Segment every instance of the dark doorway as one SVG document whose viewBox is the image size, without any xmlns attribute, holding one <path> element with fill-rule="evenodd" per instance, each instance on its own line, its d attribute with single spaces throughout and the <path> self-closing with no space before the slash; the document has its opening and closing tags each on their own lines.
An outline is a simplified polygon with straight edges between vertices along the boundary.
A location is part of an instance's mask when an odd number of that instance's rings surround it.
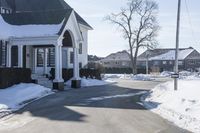
<svg viewBox="0 0 200 133">
<path fill-rule="evenodd" d="M 69 31 L 66 31 L 64 34 L 63 38 L 64 36 L 64 38 L 62 42 L 63 43 L 63 47 L 73 47 L 71 35 L 70 35 Z"/>
</svg>

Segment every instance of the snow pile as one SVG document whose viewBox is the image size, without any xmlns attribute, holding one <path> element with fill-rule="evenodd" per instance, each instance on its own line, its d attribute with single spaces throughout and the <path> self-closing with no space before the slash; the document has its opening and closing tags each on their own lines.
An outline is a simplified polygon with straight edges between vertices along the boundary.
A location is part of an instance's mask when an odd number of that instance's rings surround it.
<svg viewBox="0 0 200 133">
<path fill-rule="evenodd" d="M 104 79 L 119 79 L 134 80 L 149 81 L 155 80 L 155 77 L 157 76 L 153 75 L 139 74 L 135 75 L 131 74 L 105 74 L 104 77 Z"/>
<path fill-rule="evenodd" d="M 149 81 L 155 80 L 152 75 L 140 74 L 136 75 L 135 75 L 131 78 L 135 80 Z"/>
<path fill-rule="evenodd" d="M 53 93 L 50 88 L 46 88 L 42 86 L 34 84 L 18 84 L 20 85 L 16 85 L 3 90 L 0 90 L 0 114 L 8 112 L 15 111 L 23 107 L 27 104 L 33 100 L 46 96 Z"/>
<path fill-rule="evenodd" d="M 178 91 L 174 91 L 173 85 L 175 84 L 172 81 L 159 85 L 152 90 L 148 95 L 143 97 L 142 100 L 145 106 L 146 107 L 151 110 L 159 114 L 163 117 L 173 122 L 177 125 L 193 132 L 200 132 L 200 87 L 199 89 L 200 84 L 200 80 L 180 80 L 179 83 L 179 87 Z"/>
<path fill-rule="evenodd" d="M 89 79 L 83 78 L 81 78 L 81 87 L 85 87 L 96 86 L 100 86 L 109 84 L 116 83 L 114 81 L 107 79 L 108 80 L 103 80 L 91 79 L 87 78 Z M 71 81 L 72 79 L 68 81 L 64 84 L 67 86 L 71 87 Z"/>
<path fill-rule="evenodd" d="M 133 74 L 105 74 L 104 76 L 103 74 L 103 79 L 131 79 L 133 76 Z"/>
<path fill-rule="evenodd" d="M 161 72 L 160 76 L 165 77 L 171 77 L 171 75 L 175 72 L 166 71 L 162 71 L 164 72 Z"/>
</svg>

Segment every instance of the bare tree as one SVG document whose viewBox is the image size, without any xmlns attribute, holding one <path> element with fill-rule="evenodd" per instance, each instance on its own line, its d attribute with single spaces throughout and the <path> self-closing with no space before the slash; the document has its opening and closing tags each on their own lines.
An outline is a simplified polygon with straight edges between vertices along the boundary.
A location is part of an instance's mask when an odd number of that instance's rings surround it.
<svg viewBox="0 0 200 133">
<path fill-rule="evenodd" d="M 121 8 L 121 10 L 118 14 L 113 13 L 106 17 L 105 19 L 113 24 L 117 25 L 120 30 L 122 31 L 124 39 L 128 40 L 130 55 L 132 66 L 133 74 L 137 74 L 137 59 L 138 53 L 140 48 L 148 46 L 152 48 L 156 46 L 157 44 L 156 38 L 159 27 L 157 20 L 158 6 L 156 2 L 152 0 L 128 0 L 126 8 Z"/>
</svg>

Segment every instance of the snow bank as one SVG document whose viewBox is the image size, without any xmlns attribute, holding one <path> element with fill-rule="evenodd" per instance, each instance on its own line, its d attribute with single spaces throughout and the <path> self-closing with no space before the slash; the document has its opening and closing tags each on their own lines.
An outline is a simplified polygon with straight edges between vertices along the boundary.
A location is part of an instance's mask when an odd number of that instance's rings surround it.
<svg viewBox="0 0 200 133">
<path fill-rule="evenodd" d="M 155 76 L 153 75 L 139 74 L 135 75 L 131 74 L 105 74 L 104 77 L 104 79 L 121 79 L 134 80 L 149 81 L 155 80 Z"/>
<path fill-rule="evenodd" d="M 147 96 L 144 96 L 142 100 L 145 106 L 146 107 L 151 110 L 159 114 L 163 117 L 183 128 L 187 129 L 193 132 L 200 132 L 200 87 L 199 89 L 200 84 L 200 80 L 180 80 L 179 83 L 179 87 L 178 91 L 174 91 L 173 86 L 174 83 L 172 81 L 159 85 L 152 90 Z"/>
<path fill-rule="evenodd" d="M 110 80 L 106 79 L 108 80 L 104 80 L 90 79 L 82 78 L 81 81 L 81 87 L 85 87 L 96 86 L 100 86 L 109 84 L 116 83 L 114 81 Z M 71 87 L 71 80 L 68 81 L 64 84 L 68 86 Z"/>
<path fill-rule="evenodd" d="M 155 80 L 153 77 L 153 75 L 139 74 L 138 75 L 134 75 L 132 78 L 135 80 L 149 81 Z"/>
<path fill-rule="evenodd" d="M 103 74 L 103 79 L 131 79 L 132 75 L 133 74 L 105 74 L 104 76 Z"/>
<path fill-rule="evenodd" d="M 166 71 L 164 71 L 160 73 L 160 76 L 165 77 L 171 77 L 171 75 L 175 72 Z"/>
<path fill-rule="evenodd" d="M 34 84 L 18 84 L 20 85 L 16 85 L 3 90 L 0 90 L 0 113 L 2 115 L 1 113 L 7 113 L 5 112 L 15 111 L 23 107 L 29 102 L 36 99 L 46 96 L 53 93 L 50 88 L 46 88 L 42 86 Z"/>
</svg>

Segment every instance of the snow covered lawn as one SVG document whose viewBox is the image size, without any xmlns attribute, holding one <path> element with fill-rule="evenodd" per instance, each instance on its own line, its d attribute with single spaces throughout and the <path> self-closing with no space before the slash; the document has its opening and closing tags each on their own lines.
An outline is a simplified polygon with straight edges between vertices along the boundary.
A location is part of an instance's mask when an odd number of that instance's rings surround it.
<svg viewBox="0 0 200 133">
<path fill-rule="evenodd" d="M 153 75 L 139 74 L 135 75 L 129 74 L 105 74 L 104 77 L 104 79 L 120 79 L 133 80 L 148 81 L 150 81 L 155 80 L 155 76 Z"/>
<path fill-rule="evenodd" d="M 184 79 L 186 80 L 179 80 L 179 87 L 178 91 L 174 91 L 173 86 L 174 83 L 172 81 L 159 85 L 153 89 L 150 93 L 142 98 L 143 103 L 145 107 L 160 115 L 168 120 L 173 122 L 177 125 L 193 132 L 200 132 L 200 79 L 195 79 L 191 80 Z"/>
<path fill-rule="evenodd" d="M 81 87 L 85 87 L 96 86 L 100 86 L 114 83 L 116 82 L 108 79 L 106 80 L 89 79 L 82 78 L 81 81 Z M 66 82 L 65 85 L 71 87 L 71 80 L 70 80 Z"/>
<path fill-rule="evenodd" d="M 50 88 L 46 88 L 42 86 L 34 84 L 22 84 L 24 83 L 10 87 L 6 89 L 0 90 L 0 117 L 13 111 L 15 111 L 23 107 L 31 101 L 48 95 L 53 93 Z"/>
</svg>

